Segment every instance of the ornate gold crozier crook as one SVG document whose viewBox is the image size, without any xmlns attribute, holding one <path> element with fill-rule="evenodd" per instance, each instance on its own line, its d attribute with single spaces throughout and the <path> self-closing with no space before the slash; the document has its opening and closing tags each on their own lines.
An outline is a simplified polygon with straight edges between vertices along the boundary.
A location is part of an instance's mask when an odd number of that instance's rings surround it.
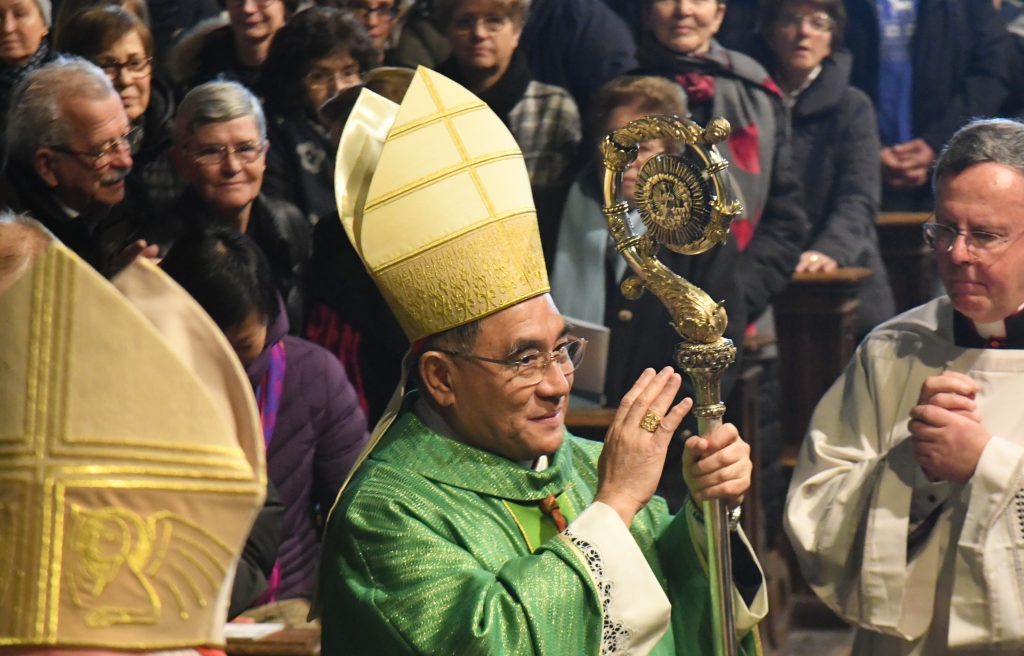
<svg viewBox="0 0 1024 656">
<path fill-rule="evenodd" d="M 723 304 L 715 302 L 702 290 L 671 271 L 656 256 L 659 244 L 681 254 L 697 255 L 725 241 L 731 220 L 741 213 L 741 204 L 733 198 L 726 172 L 729 165 L 713 145 L 726 139 L 731 129 L 726 119 L 716 118 L 704 129 L 687 120 L 672 116 L 650 116 L 635 121 L 603 138 L 601 148 L 604 164 L 604 211 L 618 251 L 634 271 L 620 286 L 626 298 L 638 299 L 645 287 L 658 297 L 669 311 L 672 325 L 683 340 L 676 349 L 676 364 L 690 376 L 696 391 L 695 408 L 700 434 L 705 435 L 721 424 L 725 408 L 720 397 L 720 380 L 725 370 L 735 359 L 736 349 L 730 340 L 723 337 L 728 319 Z M 708 544 L 715 646 L 717 656 L 733 656 L 738 652 L 732 603 L 732 573 L 727 509 L 721 499 L 702 503 Z M 622 195 L 622 174 L 637 157 L 639 143 L 654 139 L 669 140 L 687 145 L 679 156 L 661 153 L 645 161 L 638 176 L 636 199 L 645 232 L 634 232 L 627 217 L 628 206 Z"/>
</svg>

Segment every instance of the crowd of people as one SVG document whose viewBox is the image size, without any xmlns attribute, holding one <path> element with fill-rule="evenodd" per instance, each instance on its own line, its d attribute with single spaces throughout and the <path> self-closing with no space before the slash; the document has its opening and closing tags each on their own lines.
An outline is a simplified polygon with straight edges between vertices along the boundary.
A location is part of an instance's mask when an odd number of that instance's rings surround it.
<svg viewBox="0 0 1024 656">
<path fill-rule="evenodd" d="M 1010 121 L 968 122 L 1023 113 L 1024 7 L 1010 0 L 442 0 L 235 0 L 168 3 L 131 0 L 0 0 L 0 146 L 4 155 L 0 207 L 19 215 L 0 223 L 0 290 L 15 282 L 54 238 L 114 285 L 152 261 L 208 313 L 247 376 L 262 439 L 267 488 L 233 582 L 229 615 L 301 626 L 322 613 L 325 653 L 369 653 L 383 644 L 431 654 L 471 642 L 495 653 L 523 643 L 540 653 L 629 650 L 682 654 L 709 638 L 695 627 L 712 611 L 699 603 L 701 499 L 721 498 L 737 506 L 750 484 L 749 448 L 731 425 L 699 438 L 690 383 L 667 371 L 679 339 L 657 298 L 623 296 L 619 286 L 630 273 L 606 231 L 600 138 L 646 115 L 679 115 L 703 125 L 722 116 L 732 128 L 718 149 L 729 162 L 728 183 L 743 206 L 722 246 L 698 255 L 661 252 L 665 265 L 725 303 L 732 342 L 773 330 L 771 305 L 796 273 L 867 267 L 856 331 L 868 340 L 815 415 L 784 518 L 810 583 L 828 603 L 861 627 L 858 654 L 940 654 L 955 646 L 996 644 L 1019 652 L 1024 638 L 976 568 L 1011 567 L 1024 539 L 1008 518 L 995 545 L 979 537 L 1003 516 L 1024 517 L 1019 465 L 1024 448 L 1012 440 L 1017 415 L 988 424 L 993 381 L 1016 365 L 995 356 L 960 362 L 958 349 L 1021 349 L 1015 317 L 1024 301 L 1004 253 L 1024 227 L 989 215 L 1024 201 L 1013 195 L 1024 179 L 1024 127 Z M 881 210 L 934 210 L 924 236 L 935 249 L 947 297 L 899 321 L 874 226 Z M 562 435 L 566 398 L 587 343 L 570 335 L 573 318 L 609 328 L 604 400 L 619 408 L 604 448 Z M 741 532 L 735 532 L 736 606 L 747 649 L 754 649 L 750 630 L 765 613 L 764 578 Z M 640 168 L 656 153 L 682 154 L 682 144 L 659 138 L 644 143 L 621 179 L 631 221 L 638 222 Z M 782 481 L 771 478 L 769 522 L 783 524 Z M 884 594 L 904 573 L 925 597 Z M 984 475 L 985 502 L 970 498 L 975 469 Z M 778 452 L 769 445 L 761 468 L 778 467 Z M 970 466 L 952 464 L 951 450 L 963 448 Z M 486 367 L 515 373 L 502 386 Z M 723 398 L 736 380 L 737 365 L 723 379 Z M 1020 594 L 1023 580 L 998 585 Z M 994 308 L 976 297 L 999 295 Z"/>
</svg>

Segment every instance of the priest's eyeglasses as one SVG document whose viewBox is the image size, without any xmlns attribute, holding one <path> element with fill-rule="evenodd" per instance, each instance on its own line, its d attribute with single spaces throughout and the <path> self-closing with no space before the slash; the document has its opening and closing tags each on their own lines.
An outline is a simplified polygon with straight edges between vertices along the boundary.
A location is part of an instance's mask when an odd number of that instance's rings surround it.
<svg viewBox="0 0 1024 656">
<path fill-rule="evenodd" d="M 944 252 L 951 252 L 958 236 L 964 236 L 966 249 L 972 256 L 981 257 L 992 255 L 1005 245 L 1011 241 L 1010 237 L 1003 235 L 980 230 L 962 231 L 948 225 L 937 223 L 925 223 L 922 227 L 925 241 L 933 250 Z"/>
<path fill-rule="evenodd" d="M 497 359 L 445 350 L 441 349 L 435 349 L 450 356 L 503 365 L 515 368 L 515 376 L 525 385 L 536 385 L 542 380 L 549 364 L 553 362 L 557 363 L 562 373 L 567 376 L 575 371 L 583 359 L 587 343 L 585 338 L 573 338 L 551 352 L 537 351 L 530 352 L 517 359 L 511 360 Z"/>
</svg>

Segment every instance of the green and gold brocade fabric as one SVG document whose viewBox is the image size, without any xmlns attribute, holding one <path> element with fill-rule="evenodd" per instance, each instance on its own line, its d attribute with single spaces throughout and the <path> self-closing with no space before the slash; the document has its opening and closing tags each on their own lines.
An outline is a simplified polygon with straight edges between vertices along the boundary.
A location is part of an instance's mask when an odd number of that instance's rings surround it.
<svg viewBox="0 0 1024 656">
<path fill-rule="evenodd" d="M 436 434 L 408 411 L 400 415 L 339 502 L 326 531 L 320 590 L 323 606 L 323 654 L 330 656 L 345 654 L 602 654 L 602 602 L 582 553 L 554 531 L 551 520 L 539 512 L 538 503 L 549 494 L 555 495 L 570 522 L 592 502 L 597 486 L 597 461 L 602 445 L 569 435 L 544 471 L 527 470 L 517 463 Z M 711 654 L 709 629 L 697 628 L 697 623 L 710 623 L 706 577 L 681 514 L 676 521 L 657 497 L 636 518 L 630 530 L 673 603 L 672 624 L 653 654 Z M 753 640 L 746 639 L 744 653 L 753 654 Z M 664 569 L 659 557 L 672 561 Z"/>
</svg>

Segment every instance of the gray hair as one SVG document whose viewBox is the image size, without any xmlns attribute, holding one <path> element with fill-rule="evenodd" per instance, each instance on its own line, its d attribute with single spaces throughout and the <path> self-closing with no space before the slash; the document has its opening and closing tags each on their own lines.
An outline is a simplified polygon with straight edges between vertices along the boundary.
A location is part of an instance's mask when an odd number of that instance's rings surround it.
<svg viewBox="0 0 1024 656">
<path fill-rule="evenodd" d="M 465 354 L 471 353 L 481 330 L 481 318 L 464 324 L 433 335 L 427 338 L 425 342 L 425 350 L 432 350 L 443 349 Z"/>
<path fill-rule="evenodd" d="M 36 151 L 40 148 L 68 144 L 72 139 L 75 129 L 65 120 L 65 99 L 100 101 L 118 95 L 108 77 L 101 69 L 87 60 L 75 57 L 59 57 L 52 62 L 32 71 L 18 84 L 13 93 L 7 120 L 6 137 L 10 160 L 25 164 L 30 163 Z"/>
<path fill-rule="evenodd" d="M 48 28 L 52 25 L 52 6 L 50 0 L 34 0 L 35 3 L 39 10 L 45 24 Z"/>
<path fill-rule="evenodd" d="M 957 131 L 943 149 L 937 159 L 932 181 L 934 189 L 946 177 L 960 173 L 974 164 L 989 162 L 1011 167 L 1024 176 L 1024 122 L 1002 118 L 973 120 Z"/>
<path fill-rule="evenodd" d="M 0 294 L 9 289 L 31 265 L 34 259 L 44 251 L 54 239 L 51 233 L 43 226 L 26 214 L 16 214 L 8 210 L 0 210 Z"/>
<path fill-rule="evenodd" d="M 256 120 L 261 141 L 266 141 L 266 123 L 264 113 L 259 101 L 247 88 L 236 82 L 224 80 L 217 80 L 197 86 L 187 93 L 179 106 L 175 119 L 174 139 L 177 144 L 182 147 L 200 127 L 208 124 L 225 122 L 250 116 Z"/>
</svg>

